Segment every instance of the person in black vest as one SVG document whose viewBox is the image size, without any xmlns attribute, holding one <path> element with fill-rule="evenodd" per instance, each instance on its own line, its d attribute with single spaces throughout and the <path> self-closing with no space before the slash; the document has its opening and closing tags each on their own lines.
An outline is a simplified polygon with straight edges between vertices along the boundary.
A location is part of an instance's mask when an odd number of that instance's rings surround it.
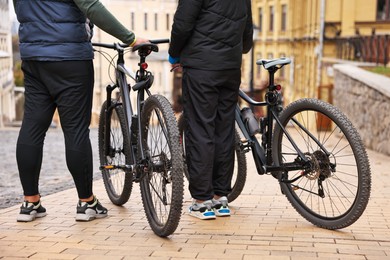
<svg viewBox="0 0 390 260">
<path fill-rule="evenodd" d="M 248 53 L 253 43 L 253 28 L 251 6 L 250 0 L 239 1 L 235 0 L 179 0 L 172 27 L 169 51 L 169 60 L 172 64 L 179 63 L 183 67 L 182 88 L 184 116 L 186 125 L 185 138 L 186 161 L 188 166 L 189 176 L 189 190 L 194 200 L 189 209 L 190 215 L 203 219 L 213 219 L 217 216 L 230 216 L 230 210 L 227 203 L 227 196 L 230 190 L 234 164 L 234 112 L 238 97 L 238 92 L 241 81 L 241 73 L 242 53 Z"/>
<path fill-rule="evenodd" d="M 134 33 L 128 30 L 97 0 L 14 0 L 14 6 L 17 18 L 20 23 L 19 32 L 19 42 L 25 86 L 25 104 L 24 117 L 17 142 L 16 155 L 20 178 L 25 198 L 16 221 L 25 222 L 33 221 L 37 217 L 46 217 L 46 209 L 41 205 L 39 189 L 39 178 L 41 167 L 44 141 L 46 132 L 51 123 L 54 112 L 57 108 L 65 140 L 67 166 L 74 180 L 79 199 L 76 208 L 76 221 L 86 221 L 107 216 L 107 209 L 103 207 L 94 195 L 92 190 L 93 176 L 92 152 L 89 134 L 91 115 L 94 78 L 93 58 L 94 54 L 91 42 L 93 24 L 127 44 L 135 45 L 148 41 L 142 38 L 136 39 Z"/>
</svg>

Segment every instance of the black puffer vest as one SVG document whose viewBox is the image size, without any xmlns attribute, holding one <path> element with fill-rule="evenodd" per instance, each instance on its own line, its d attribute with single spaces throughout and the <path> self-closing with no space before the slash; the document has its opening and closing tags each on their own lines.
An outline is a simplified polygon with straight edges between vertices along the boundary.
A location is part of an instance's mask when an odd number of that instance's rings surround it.
<svg viewBox="0 0 390 260">
<path fill-rule="evenodd" d="M 15 7 L 18 20 L 20 22 L 19 33 L 20 48 L 21 60 L 51 61 L 74 60 L 88 60 L 93 59 L 93 49 L 90 41 L 92 34 L 91 26 L 85 16 L 79 9 L 72 0 L 16 0 Z"/>
</svg>

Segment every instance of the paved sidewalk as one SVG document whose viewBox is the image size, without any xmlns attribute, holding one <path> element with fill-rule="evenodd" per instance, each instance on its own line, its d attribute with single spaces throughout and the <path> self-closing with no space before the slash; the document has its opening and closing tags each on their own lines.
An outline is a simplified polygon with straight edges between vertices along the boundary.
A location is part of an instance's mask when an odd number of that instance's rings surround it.
<svg viewBox="0 0 390 260">
<path fill-rule="evenodd" d="M 109 202 L 101 180 L 95 182 L 95 192 L 104 205 L 110 209 L 108 218 L 87 223 L 75 222 L 76 191 L 71 189 L 44 197 L 42 200 L 48 211 L 48 216 L 31 223 L 16 223 L 19 205 L 0 210 L 0 259 L 20 259 L 25 258 L 44 259 L 142 259 L 151 257 L 157 259 L 274 259 L 390 259 L 390 157 L 369 151 L 373 178 L 372 196 L 364 215 L 353 225 L 337 232 L 314 227 L 294 211 L 287 200 L 280 192 L 276 180 L 269 176 L 259 176 L 255 173 L 253 161 L 248 161 L 248 179 L 244 190 L 240 197 L 231 204 L 233 216 L 209 221 L 204 221 L 193 218 L 185 212 L 176 232 L 167 239 L 157 237 L 148 226 L 143 210 L 138 185 L 136 184 L 129 202 L 122 207 L 116 207 Z M 185 209 L 190 203 L 190 197 L 187 191 L 185 197 Z"/>
</svg>

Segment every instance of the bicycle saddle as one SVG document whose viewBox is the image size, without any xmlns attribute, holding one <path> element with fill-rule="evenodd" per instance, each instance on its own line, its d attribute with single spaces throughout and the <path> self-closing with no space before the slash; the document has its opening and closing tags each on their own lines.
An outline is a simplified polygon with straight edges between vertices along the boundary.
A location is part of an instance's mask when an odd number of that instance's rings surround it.
<svg viewBox="0 0 390 260">
<path fill-rule="evenodd" d="M 154 52 L 158 52 L 159 50 L 158 46 L 156 44 L 150 43 L 143 43 L 138 45 L 137 45 L 132 48 L 133 53 L 134 52 L 138 50 L 141 52 L 146 54 L 145 56 L 149 55 L 152 51 Z"/>
<path fill-rule="evenodd" d="M 256 63 L 258 65 L 263 65 L 265 69 L 268 69 L 272 67 L 277 65 L 281 65 L 283 66 L 287 64 L 291 63 L 291 59 L 283 57 L 284 58 L 272 59 L 271 60 L 263 59 L 257 60 Z"/>
</svg>

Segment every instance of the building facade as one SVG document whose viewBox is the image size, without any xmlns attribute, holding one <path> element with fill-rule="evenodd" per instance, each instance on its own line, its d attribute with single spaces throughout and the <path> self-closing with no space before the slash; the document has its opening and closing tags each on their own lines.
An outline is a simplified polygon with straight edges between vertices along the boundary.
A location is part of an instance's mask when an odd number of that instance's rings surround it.
<svg viewBox="0 0 390 260">
<path fill-rule="evenodd" d="M 344 62 L 339 58 L 340 47 L 338 41 L 351 37 L 390 34 L 390 0 L 374 0 L 370 1 L 360 0 L 253 0 L 252 4 L 254 25 L 258 28 L 254 35 L 255 46 L 253 51 L 250 55 L 245 57 L 243 75 L 251 75 L 248 71 L 253 69 L 253 79 L 255 91 L 263 88 L 267 81 L 267 74 L 264 69 L 250 63 L 252 53 L 254 59 L 269 59 L 281 57 L 291 57 L 292 63 L 276 73 L 277 82 L 282 84 L 284 99 L 287 103 L 303 97 L 315 97 L 331 102 L 331 88 L 333 80 L 332 67 L 334 63 Z M 249 89 L 250 81 L 243 79 L 243 86 Z"/>
<path fill-rule="evenodd" d="M 169 38 L 173 21 L 173 17 L 176 10 L 177 4 L 177 0 L 100 0 L 106 7 L 122 24 L 135 33 L 136 36 L 148 39 L 156 39 Z M 155 94 L 159 93 L 165 96 L 172 102 L 173 80 L 173 73 L 170 72 L 171 66 L 168 60 L 168 44 L 159 44 L 159 53 L 153 53 L 146 59 L 150 69 L 155 77 L 151 91 Z M 109 63 L 100 53 L 95 53 L 94 66 L 95 64 L 95 93 L 94 97 L 92 125 L 96 125 L 100 111 L 101 106 L 105 99 L 105 89 L 108 84 L 112 83 L 112 79 L 114 79 L 113 68 L 109 68 Z M 93 41 L 109 43 L 118 42 L 118 40 L 99 29 L 96 26 Z M 127 53 L 125 57 L 126 66 L 133 70 L 137 70 L 138 58 L 137 53 Z M 135 104 L 135 93 L 131 93 L 134 102 Z M 113 54 L 109 50 L 103 50 Z M 129 78 L 129 84 L 133 83 Z"/>
<path fill-rule="evenodd" d="M 13 77 L 13 69 L 12 49 L 11 34 L 11 25 L 9 13 L 9 0 L 0 0 L 0 129 L 6 125 L 14 120 L 15 116 L 14 86 Z"/>
</svg>

